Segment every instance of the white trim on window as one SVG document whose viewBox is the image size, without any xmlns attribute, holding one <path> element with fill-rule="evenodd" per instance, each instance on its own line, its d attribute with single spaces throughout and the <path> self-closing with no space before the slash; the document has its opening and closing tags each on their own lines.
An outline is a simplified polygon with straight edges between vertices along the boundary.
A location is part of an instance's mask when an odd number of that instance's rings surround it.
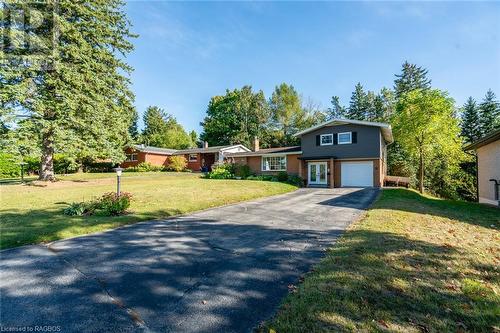
<svg viewBox="0 0 500 333">
<path fill-rule="evenodd" d="M 286 155 L 270 155 L 266 156 L 264 154 L 261 158 L 261 171 L 286 171 L 287 169 L 287 159 Z"/>
<path fill-rule="evenodd" d="M 321 134 L 320 137 L 320 145 L 323 146 L 329 145 L 333 145 L 333 134 Z M 325 142 L 324 144 L 323 139 L 324 138 L 325 138 L 328 137 L 330 138 L 329 142 Z"/>
<path fill-rule="evenodd" d="M 189 162 L 197 162 L 198 159 L 197 154 L 189 154 Z"/>
<path fill-rule="evenodd" d="M 337 136 L 338 141 L 337 139 L 337 141 L 339 145 L 342 144 L 351 144 L 352 142 L 352 132 L 341 132 L 343 133 L 338 133 Z M 347 134 L 349 135 L 349 141 L 343 142 L 341 140 L 341 135 L 344 135 Z"/>
<path fill-rule="evenodd" d="M 138 154 L 136 153 L 132 153 L 130 154 L 126 154 L 126 162 L 134 162 L 138 160 Z"/>
</svg>

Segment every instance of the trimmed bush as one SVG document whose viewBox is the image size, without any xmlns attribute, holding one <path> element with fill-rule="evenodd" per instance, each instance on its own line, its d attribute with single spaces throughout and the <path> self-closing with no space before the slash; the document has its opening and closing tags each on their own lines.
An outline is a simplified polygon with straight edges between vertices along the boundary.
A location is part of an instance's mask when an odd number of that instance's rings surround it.
<svg viewBox="0 0 500 333">
<path fill-rule="evenodd" d="M 169 159 L 169 163 L 166 169 L 170 171 L 178 172 L 185 171 L 187 167 L 187 161 L 185 157 L 181 155 L 177 155 L 179 156 L 171 156 Z"/>
<path fill-rule="evenodd" d="M 304 180 L 300 177 L 296 175 L 289 175 L 288 178 L 287 183 L 298 187 L 303 187 L 304 185 Z"/>
<path fill-rule="evenodd" d="M 289 177 L 287 173 L 284 171 L 282 171 L 278 173 L 276 177 L 277 177 L 277 180 L 281 182 L 285 182 L 287 181 Z"/>
<path fill-rule="evenodd" d="M 235 176 L 240 177 L 243 179 L 245 179 L 249 177 L 252 173 L 250 167 L 247 165 L 242 165 L 238 164 L 234 166 L 235 172 Z"/>
<path fill-rule="evenodd" d="M 234 178 L 234 173 L 235 167 L 233 164 L 225 163 L 226 164 L 221 164 L 214 167 L 212 171 L 206 174 L 206 178 L 213 179 L 230 179 Z"/>
<path fill-rule="evenodd" d="M 20 177 L 21 170 L 14 156 L 10 154 L 4 153 L 0 153 L 0 178 L 15 178 Z"/>
<path fill-rule="evenodd" d="M 136 168 L 137 172 L 158 172 L 163 170 L 163 167 L 154 165 L 148 162 L 143 162 L 139 164 L 138 164 Z"/>
</svg>

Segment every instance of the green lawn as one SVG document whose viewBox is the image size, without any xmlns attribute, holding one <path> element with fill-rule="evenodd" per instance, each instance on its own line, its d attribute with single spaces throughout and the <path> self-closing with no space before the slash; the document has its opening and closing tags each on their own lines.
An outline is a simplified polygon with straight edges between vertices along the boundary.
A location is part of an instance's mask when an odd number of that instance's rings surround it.
<svg viewBox="0 0 500 333">
<path fill-rule="evenodd" d="M 326 258 L 319 263 L 282 305 L 276 317 L 263 326 L 262 330 L 268 332 L 488 332 L 500 332 L 500 283 L 499 279 L 500 255 L 500 209 L 470 203 L 441 200 L 420 195 L 414 191 L 402 189 L 386 189 L 364 218 L 353 225 L 335 246 L 327 252 Z"/>
<path fill-rule="evenodd" d="M 89 217 L 70 217 L 62 214 L 63 208 L 70 202 L 88 200 L 107 192 L 116 190 L 116 178 L 114 174 L 77 174 L 60 177 L 61 181 L 50 183 L 33 182 L 28 185 L 0 185 L 0 248 L 8 248 L 28 244 L 44 242 L 111 229 L 123 225 L 145 220 L 171 216 L 245 200 L 293 191 L 296 187 L 286 184 L 274 182 L 234 180 L 212 180 L 200 178 L 200 174 L 180 173 L 124 173 L 122 180 L 122 190 L 133 193 L 133 201 L 128 215 L 116 217 L 93 216 Z"/>
</svg>

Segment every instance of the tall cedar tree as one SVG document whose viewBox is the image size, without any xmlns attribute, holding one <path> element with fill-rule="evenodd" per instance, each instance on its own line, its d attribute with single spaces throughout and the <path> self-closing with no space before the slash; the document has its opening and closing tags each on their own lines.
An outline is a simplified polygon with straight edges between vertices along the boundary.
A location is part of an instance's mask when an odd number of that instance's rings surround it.
<svg viewBox="0 0 500 333">
<path fill-rule="evenodd" d="M 133 95 L 129 89 L 128 75 L 131 69 L 118 54 L 124 55 L 134 49 L 128 38 L 134 37 L 129 30 L 130 25 L 123 10 L 124 2 L 120 0 L 81 1 L 65 0 L 38 2 L 22 2 L 15 0 L 3 0 L 3 29 L 21 10 L 25 18 L 23 25 L 11 24 L 9 30 L 5 30 L 6 44 L 2 51 L 0 69 L 0 95 L 2 103 L 1 114 L 2 119 L 25 119 L 31 123 L 37 140 L 33 144 L 39 145 L 41 152 L 41 165 L 39 176 L 40 180 L 54 180 L 54 153 L 59 152 L 72 157 L 108 158 L 118 162 L 124 157 L 122 148 L 130 138 L 128 132 L 133 116 Z M 27 44 L 19 41 L 30 41 Z"/>
<path fill-rule="evenodd" d="M 355 120 L 367 120 L 369 116 L 368 115 L 370 106 L 369 103 L 369 99 L 367 93 L 365 93 L 362 85 L 358 82 L 355 87 L 355 89 L 351 97 L 349 107 L 347 113 L 347 118 Z"/>
<path fill-rule="evenodd" d="M 462 110 L 461 134 L 468 142 L 472 142 L 476 140 L 482 136 L 482 132 L 481 128 L 479 110 L 475 100 L 471 97 L 469 97 L 463 107 Z"/>
<path fill-rule="evenodd" d="M 431 80 L 427 78 L 428 70 L 411 63 L 405 61 L 402 66 L 401 74 L 396 74 L 394 89 L 396 98 L 398 99 L 405 93 L 418 89 L 426 90 L 431 88 Z"/>
<path fill-rule="evenodd" d="M 201 141 L 206 141 L 211 145 L 222 145 L 240 143 L 250 147 L 252 141 L 255 136 L 261 136 L 268 116 L 267 102 L 262 91 L 253 92 L 251 86 L 244 86 L 242 89 L 227 90 L 225 95 L 212 97 L 207 108 L 207 114 L 202 123 L 203 131 L 200 136 Z"/>
<path fill-rule="evenodd" d="M 487 92 L 482 102 L 479 107 L 480 111 L 481 130 L 483 136 L 495 130 L 500 128 L 500 107 L 495 95 L 491 89 L 487 91 Z"/>
</svg>

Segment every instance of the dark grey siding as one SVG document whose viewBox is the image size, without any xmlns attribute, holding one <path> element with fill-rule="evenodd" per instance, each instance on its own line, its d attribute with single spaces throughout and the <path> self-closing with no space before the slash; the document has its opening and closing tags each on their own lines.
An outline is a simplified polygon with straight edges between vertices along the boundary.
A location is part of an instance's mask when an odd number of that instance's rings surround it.
<svg viewBox="0 0 500 333">
<path fill-rule="evenodd" d="M 339 159 L 352 158 L 377 158 L 381 157 L 381 136 L 379 127 L 347 124 L 345 125 L 327 126 L 306 134 L 301 137 L 301 145 L 304 158 L 315 157 L 334 157 Z M 343 132 L 357 132 L 357 143 L 349 144 L 321 146 L 316 146 L 316 136 L 321 134 L 340 133 Z"/>
</svg>

